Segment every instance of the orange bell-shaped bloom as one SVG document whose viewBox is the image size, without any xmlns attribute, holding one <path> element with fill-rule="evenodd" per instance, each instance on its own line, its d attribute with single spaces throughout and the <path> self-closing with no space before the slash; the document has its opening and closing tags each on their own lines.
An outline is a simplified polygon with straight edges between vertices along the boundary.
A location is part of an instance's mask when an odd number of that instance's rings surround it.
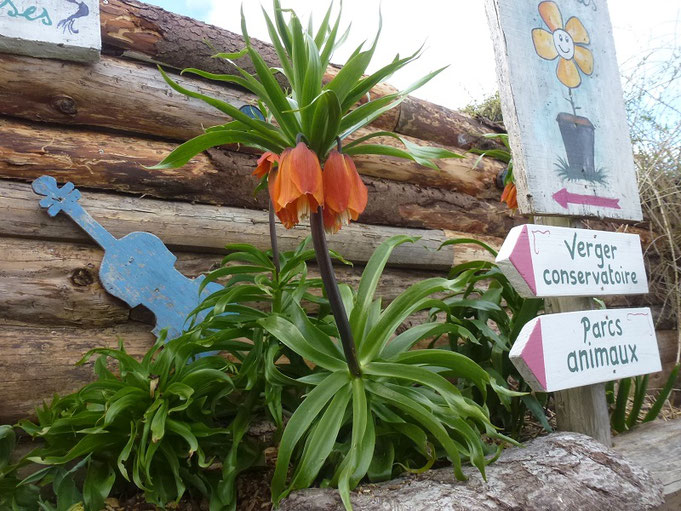
<svg viewBox="0 0 681 511">
<path fill-rule="evenodd" d="M 332 233 L 337 232 L 343 225 L 347 225 L 350 220 L 356 220 L 366 207 L 368 199 L 368 191 L 357 171 L 356 167 L 350 156 L 340 153 L 335 149 L 330 152 L 324 166 L 323 176 L 324 192 L 324 203 L 323 214 L 325 231 Z"/>
<path fill-rule="evenodd" d="M 271 170 L 274 163 L 279 161 L 279 156 L 276 154 L 269 151 L 265 151 L 258 160 L 256 169 L 251 174 L 259 178 L 259 179 L 268 174 Z"/>
<path fill-rule="evenodd" d="M 501 202 L 505 202 L 512 211 L 518 207 L 517 198 L 517 190 L 515 184 L 511 182 L 506 185 L 502 193 L 501 198 Z"/>
<path fill-rule="evenodd" d="M 304 143 L 300 141 L 295 148 L 288 148 L 283 151 L 280 157 L 278 170 L 270 174 L 268 185 L 275 212 L 286 228 L 291 228 L 323 204 L 324 198 L 321 166 L 315 153 L 308 148 Z"/>
</svg>

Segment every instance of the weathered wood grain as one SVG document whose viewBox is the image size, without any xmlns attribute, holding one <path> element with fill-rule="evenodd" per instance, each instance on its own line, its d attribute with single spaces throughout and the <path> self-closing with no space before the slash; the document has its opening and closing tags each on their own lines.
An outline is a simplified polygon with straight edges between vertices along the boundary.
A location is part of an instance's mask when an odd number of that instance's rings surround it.
<svg viewBox="0 0 681 511">
<path fill-rule="evenodd" d="M 94 169 L 100 168 L 120 175 L 133 173 L 137 181 L 147 175 L 190 180 L 197 189 L 191 191 L 200 196 L 192 199 L 189 190 L 185 195 L 191 200 L 201 200 L 201 194 L 206 195 L 205 183 L 195 184 L 196 179 L 211 179 L 210 185 L 219 186 L 217 171 L 207 162 L 203 154 L 199 154 L 183 168 L 159 172 L 141 167 L 155 165 L 179 145 L 154 139 L 133 137 L 119 133 L 106 133 L 56 126 L 49 126 L 0 117 L 0 127 L 5 135 L 0 144 L 0 172 L 9 177 L 17 177 L 25 172 L 53 169 L 76 173 L 83 170 L 92 175 Z M 495 185 L 496 176 L 501 168 L 500 163 L 490 159 L 480 160 L 470 154 L 462 159 L 451 159 L 438 161 L 439 171 L 424 167 L 410 160 L 372 155 L 362 155 L 354 158 L 360 174 L 367 176 L 463 193 L 481 199 L 497 200 L 500 192 Z M 236 170 L 243 169 L 242 175 L 247 176 L 255 166 L 256 156 L 249 153 L 230 151 L 220 160 L 223 165 Z M 115 105 L 119 111 L 115 116 L 103 116 L 109 128 L 116 124 L 121 130 L 129 126 L 134 131 L 134 116 L 141 112 L 142 108 L 131 114 L 130 125 L 126 119 L 128 106 Z M 189 109 L 182 118 L 186 126 L 193 113 Z M 399 145 L 398 141 L 391 138 L 383 140 L 387 145 Z M 201 130 L 200 117 L 196 117 L 196 134 Z M 92 109 L 98 116 L 107 109 L 99 110 L 93 105 Z M 361 130 L 356 136 L 368 134 L 369 130 Z M 117 183 L 113 179 L 108 178 L 101 181 Z M 247 178 L 249 184 L 257 182 Z M 426 141 L 420 145 L 432 145 Z M 0 113 L 4 111 L 0 104 Z"/>
<path fill-rule="evenodd" d="M 607 4 L 603 3 L 595 10 L 590 2 L 542 3 L 540 10 L 535 2 L 520 3 L 512 0 L 487 0 L 485 3 L 495 52 L 502 110 L 512 149 L 519 210 L 524 214 L 585 216 L 640 221 L 642 216 L 634 163 Z"/>
<path fill-rule="evenodd" d="M 236 71 L 223 61 L 211 58 L 216 51 L 236 52 L 244 48 L 244 42 L 240 35 L 134 0 L 111 0 L 101 6 L 102 40 L 104 52 L 147 61 L 157 62 L 176 69 L 195 67 L 217 73 L 228 73 Z M 482 139 L 481 134 L 498 131 L 499 127 L 487 125 L 467 115 L 409 97 L 401 106 L 378 119 L 373 126 L 384 129 L 393 129 L 403 134 L 448 145 L 467 144 L 463 148 L 499 146 L 498 142 Z M 280 66 L 272 45 L 253 39 L 254 46 L 271 68 Z M 384 84 L 380 84 L 371 90 L 372 98 L 394 90 Z M 248 57 L 237 60 L 240 65 L 253 74 L 254 69 Z M 337 69 L 332 66 L 327 71 L 327 79 L 335 73 Z M 285 86 L 285 79 L 278 75 L 281 84 Z"/>
<path fill-rule="evenodd" d="M 586 436 L 574 433 L 555 433 L 529 441 L 524 447 L 506 449 L 497 461 L 486 467 L 486 480 L 473 468 L 465 466 L 464 471 L 470 477 L 466 482 L 456 481 L 452 469 L 448 467 L 430 470 L 418 475 L 408 475 L 383 483 L 362 485 L 352 492 L 351 499 L 354 509 L 365 511 L 406 510 L 476 511 L 547 511 L 603 511 L 656 510 L 663 500 L 661 484 L 636 463 Z M 282 502 L 281 511 L 339 511 L 344 509 L 337 489 L 314 489 L 295 491 Z M 648 440 L 641 440 L 639 445 L 646 445 Z"/>
<path fill-rule="evenodd" d="M 649 471 L 651 475 L 662 483 L 665 503 L 657 509 L 661 511 L 676 511 L 681 508 L 681 465 L 679 461 L 681 457 L 681 419 L 676 419 L 667 421 L 659 420 L 638 426 L 634 430 L 615 437 L 613 443 L 613 449 L 629 460 Z"/>
<path fill-rule="evenodd" d="M 662 367 L 662 371 L 655 373 L 649 375 L 648 386 L 649 394 L 656 395 L 659 390 L 665 385 L 676 362 L 676 357 L 678 346 L 678 334 L 677 330 L 660 330 L 656 331 L 657 340 Z M 679 389 L 671 397 L 673 399 L 681 399 L 681 378 L 677 378 L 677 383 L 674 388 Z"/>
<path fill-rule="evenodd" d="M 74 365 L 85 352 L 96 347 L 116 347 L 119 338 L 124 340 L 126 351 L 138 358 L 156 342 L 147 324 L 130 322 L 110 328 L 86 329 L 79 327 L 57 327 L 22 323 L 0 319 L 0 351 L 3 355 L 0 359 L 0 423 L 12 423 L 32 414 L 34 407 L 51 399 L 55 392 L 64 395 L 75 390 L 92 379 L 92 362 L 79 367 Z"/>
<path fill-rule="evenodd" d="M 14 238 L 0 238 L 0 260 L 4 262 L 0 270 L 0 318 L 45 325 L 79 326 L 85 328 L 110 327 L 126 322 L 132 317 L 153 324 L 153 317 L 138 311 L 132 312 L 126 304 L 106 292 L 99 279 L 99 269 L 104 253 L 98 247 L 77 243 Z M 410 285 L 422 279 L 437 276 L 444 276 L 445 272 L 434 272 L 393 268 L 388 267 L 384 272 L 377 289 L 377 295 L 383 299 L 384 305 L 390 302 Z M 215 254 L 202 254 L 186 252 L 177 252 L 176 268 L 185 275 L 192 278 L 218 267 L 222 256 Z M 358 265 L 352 267 L 337 265 L 335 269 L 339 281 L 348 284 L 356 289 L 364 266 Z M 312 263 L 309 267 L 309 277 L 318 277 L 316 266 Z"/>
<path fill-rule="evenodd" d="M 252 196 L 257 181 L 251 174 L 256 158 L 248 154 L 222 149 L 209 150 L 208 155 L 199 154 L 181 169 L 154 170 L 147 167 L 156 163 L 175 147 L 173 143 L 112 133 L 105 133 L 30 123 L 0 117 L 3 135 L 0 139 L 0 177 L 31 180 L 44 174 L 52 175 L 60 181 L 70 180 L 79 186 L 203 203 L 259 209 L 267 208 L 265 193 Z M 507 208 L 494 197 L 488 200 L 437 186 L 426 187 L 384 179 L 364 176 L 369 192 L 369 202 L 361 220 L 367 223 L 422 228 L 447 229 L 504 236 L 506 231 L 522 219 L 511 215 Z M 499 192 L 493 187 L 480 190 L 480 195 L 494 195 Z M 474 181 L 467 181 L 462 186 L 476 186 Z M 480 176 L 489 176 L 489 172 L 482 170 Z M 384 169 L 394 164 L 386 160 Z M 484 186 L 485 178 L 476 185 Z M 361 172 L 365 163 L 359 163 Z"/>
<path fill-rule="evenodd" d="M 99 193 L 85 193 L 81 202 L 94 218 L 117 238 L 133 231 L 146 231 L 157 235 L 169 248 L 189 251 L 222 253 L 226 243 L 250 243 L 262 249 L 269 248 L 269 228 L 267 212 L 137 198 Z M 329 246 L 354 262 L 366 262 L 375 248 L 383 241 L 396 234 L 420 236 L 418 243 L 402 245 L 395 250 L 390 261 L 392 265 L 415 268 L 445 269 L 450 267 L 453 260 L 451 247 L 436 251 L 445 238 L 443 231 L 386 227 L 352 224 L 329 238 Z M 0 236 L 24 237 L 76 241 L 88 240 L 86 235 L 67 218 L 49 218 L 38 206 L 38 196 L 33 193 L 28 185 L 3 180 L 0 184 L 0 218 L 9 219 L 0 223 Z M 292 249 L 309 234 L 309 227 L 301 225 L 289 230 L 278 227 L 279 244 L 282 250 Z"/>
<path fill-rule="evenodd" d="M 558 428 L 564 431 L 574 431 L 587 434 L 609 447 L 611 443 L 611 431 L 605 392 L 605 384 L 601 383 L 595 385 L 583 386 L 554 393 Z M 589 311 L 595 307 L 592 298 L 582 297 L 545 298 L 546 313 L 558 313 L 578 311 Z M 563 217 L 549 218 L 543 217 L 535 218 L 536 223 L 550 226 L 577 227 L 572 219 Z"/>
<path fill-rule="evenodd" d="M 203 133 L 203 127 L 226 123 L 228 119 L 225 115 L 202 101 L 189 98 L 171 89 L 165 82 L 155 67 L 105 56 L 99 62 L 88 67 L 66 62 L 0 54 L 0 72 L 4 78 L 0 98 L 0 113 L 31 120 L 70 125 L 91 126 L 169 138 L 183 141 Z M 207 95 L 216 96 L 238 107 L 254 102 L 252 96 L 244 92 L 188 77 L 175 77 L 182 85 Z"/>
<path fill-rule="evenodd" d="M 99 12 L 98 2 L 92 2 L 89 6 L 84 2 L 74 6 L 58 0 L 43 0 L 28 5 L 22 2 L 2 1 L 3 12 L 0 18 L 0 46 L 3 52 L 31 55 L 36 57 L 91 62 L 98 60 L 101 47 Z"/>
</svg>

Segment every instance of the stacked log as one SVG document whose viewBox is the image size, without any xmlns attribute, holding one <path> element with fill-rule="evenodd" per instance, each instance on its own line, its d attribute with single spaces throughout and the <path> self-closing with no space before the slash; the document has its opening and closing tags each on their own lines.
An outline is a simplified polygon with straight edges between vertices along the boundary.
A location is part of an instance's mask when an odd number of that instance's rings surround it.
<svg viewBox="0 0 681 511">
<path fill-rule="evenodd" d="M 57 391 L 64 394 L 90 379 L 90 367 L 72 367 L 84 352 L 96 346 L 114 345 L 121 336 L 132 354 L 142 354 L 153 342 L 151 316 L 107 294 L 97 279 L 102 251 L 66 216 L 47 217 L 28 183 L 43 174 L 53 175 L 60 184 L 71 180 L 83 193 L 82 204 L 94 218 L 117 237 L 139 230 L 155 233 L 178 255 L 177 269 L 191 277 L 217 266 L 227 243 L 251 243 L 262 249 L 269 248 L 266 195 L 252 195 L 256 180 L 251 174 L 259 155 L 228 145 L 199 154 L 181 169 L 150 169 L 180 143 L 203 132 L 204 127 L 225 123 L 230 119 L 201 101 L 174 92 L 163 80 L 155 65 L 162 64 L 184 86 L 239 107 L 256 102 L 254 96 L 243 90 L 176 72 L 189 66 L 222 73 L 235 71 L 223 61 L 211 58 L 214 51 L 239 51 L 244 41 L 236 34 L 132 0 L 111 0 L 101 4 L 103 55 L 99 63 L 88 65 L 0 54 L 0 207 L 0 350 L 4 353 L 0 365 L 0 423 L 16 420 Z M 356 136 L 388 129 L 419 145 L 441 145 L 464 156 L 439 162 L 440 171 L 391 157 L 357 156 L 356 165 L 369 191 L 369 205 L 358 222 L 330 238 L 330 245 L 356 266 L 337 270 L 343 281 L 355 285 L 374 247 L 395 233 L 421 237 L 417 243 L 399 246 L 389 264 L 378 292 L 387 303 L 411 283 L 428 276 L 443 276 L 451 265 L 491 256 L 478 247 L 463 245 L 437 250 L 446 239 L 476 237 L 498 248 L 509 229 L 525 220 L 501 204 L 495 178 L 505 168 L 500 162 L 467 153 L 468 149 L 495 147 L 497 143 L 482 136 L 501 128 L 409 96 L 394 110 L 382 116 Z M 288 231 L 278 227 L 282 249 L 294 248 L 309 232 L 305 225 Z M 275 65 L 274 51 L 266 43 L 254 42 L 269 64 Z M 395 92 L 390 85 L 378 84 L 372 91 L 373 98 Z M 339 69 L 330 67 L 325 79 L 330 80 Z M 238 63 L 252 72 L 247 57 Z M 390 137 L 383 143 L 400 144 Z"/>
</svg>

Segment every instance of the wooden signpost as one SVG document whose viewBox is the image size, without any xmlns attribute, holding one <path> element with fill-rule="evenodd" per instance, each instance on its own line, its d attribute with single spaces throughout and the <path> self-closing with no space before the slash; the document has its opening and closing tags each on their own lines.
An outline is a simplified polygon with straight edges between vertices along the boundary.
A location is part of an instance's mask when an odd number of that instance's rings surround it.
<svg viewBox="0 0 681 511">
<path fill-rule="evenodd" d="M 596 296 L 623 294 L 644 294 L 649 291 L 639 236 L 634 234 L 620 233 L 529 224 L 515 227 L 511 230 L 500 250 L 495 262 L 520 294 L 525 297 Z"/>
<path fill-rule="evenodd" d="M 642 220 L 639 195 L 610 21 L 605 0 L 485 0 L 496 55 L 502 111 L 513 158 L 513 174 L 521 214 L 542 216 L 544 220 L 512 230 L 499 255 L 499 265 L 520 293 L 526 296 L 546 297 L 547 314 L 530 322 L 515 342 L 511 359 L 537 390 L 554 390 L 559 428 L 587 433 L 609 446 L 611 442 L 608 411 L 602 382 L 661 369 L 649 310 L 646 322 L 626 323 L 627 314 L 646 314 L 640 310 L 592 311 L 592 295 L 646 293 L 647 285 L 638 237 L 576 229 L 572 217 L 595 217 L 631 220 Z M 629 350 L 627 364 L 621 364 L 621 355 L 609 349 L 614 346 L 634 347 L 636 359 Z M 598 324 L 600 338 L 589 338 L 578 328 Z M 558 220 L 550 215 L 569 217 Z"/>
<path fill-rule="evenodd" d="M 36 57 L 91 62 L 98 61 L 101 48 L 101 33 L 99 15 L 99 0 L 0 0 L 0 52 L 20 54 Z"/>
<path fill-rule="evenodd" d="M 592 216 L 634 220 L 642 218 L 631 146 L 610 21 L 605 0 L 485 0 L 495 48 L 504 121 L 512 150 L 518 202 L 522 213 L 546 215 Z"/>
<path fill-rule="evenodd" d="M 643 374 L 660 371 L 661 367 L 652 314 L 649 308 L 628 309 L 597 310 L 544 315 L 532 320 L 525 325 L 519 334 L 510 353 L 510 358 L 521 374 L 535 391 L 549 392 Z"/>
</svg>

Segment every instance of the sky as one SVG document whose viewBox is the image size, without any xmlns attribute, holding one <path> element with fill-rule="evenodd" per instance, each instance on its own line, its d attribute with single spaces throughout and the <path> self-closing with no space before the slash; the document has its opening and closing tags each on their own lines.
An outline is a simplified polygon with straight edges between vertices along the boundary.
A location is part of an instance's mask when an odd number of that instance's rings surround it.
<svg viewBox="0 0 681 511">
<path fill-rule="evenodd" d="M 373 40 L 378 23 L 379 6 L 382 12 L 383 28 L 373 63 L 374 70 L 392 60 L 396 54 L 405 55 L 413 52 L 425 43 L 425 51 L 422 57 L 393 76 L 388 82 L 403 89 L 420 77 L 443 66 L 450 66 L 428 84 L 416 91 L 413 95 L 450 108 L 460 108 L 473 102 L 480 102 L 497 90 L 494 55 L 483 0 L 348 0 L 343 0 L 343 21 L 352 24 L 350 37 L 333 59 L 334 63 L 342 64 L 355 47 L 364 40 Z M 681 3 L 677 0 L 610 0 L 608 4 L 620 69 L 625 76 L 654 48 L 679 48 L 681 44 Z M 168 10 L 183 14 L 240 34 L 240 18 L 241 0 L 145 0 Z M 321 21 L 329 2 L 319 0 L 281 0 L 282 7 L 293 9 L 306 21 L 310 13 L 317 22 Z M 251 36 L 269 41 L 261 11 L 261 1 L 244 0 L 244 10 Z M 602 6 L 606 0 L 572 0 L 579 3 L 592 2 Z M 271 0 L 265 0 L 262 4 L 271 12 Z"/>
</svg>

